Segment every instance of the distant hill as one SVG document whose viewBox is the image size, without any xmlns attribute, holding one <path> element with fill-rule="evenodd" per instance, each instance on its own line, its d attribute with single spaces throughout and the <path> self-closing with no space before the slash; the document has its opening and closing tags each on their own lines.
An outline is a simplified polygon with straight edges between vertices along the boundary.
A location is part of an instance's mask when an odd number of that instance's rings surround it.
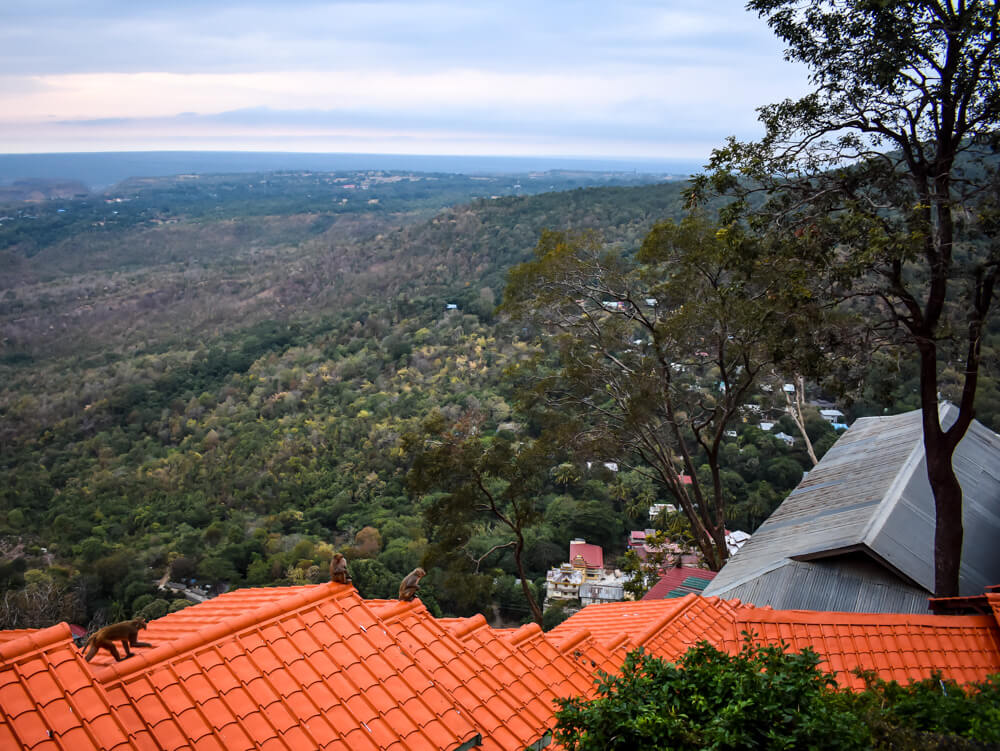
<svg viewBox="0 0 1000 751">
<path fill-rule="evenodd" d="M 21 179 L 35 178 L 79 180 L 94 190 L 100 190 L 132 177 L 153 177 L 183 174 L 233 173 L 290 170 L 345 171 L 356 170 L 385 170 L 477 174 L 500 174 L 537 171 L 568 170 L 596 172 L 631 172 L 648 174 L 686 176 L 701 168 L 697 160 L 588 159 L 557 157 L 513 157 L 261 152 L 205 152 L 161 151 L 33 154 L 0 154 L 0 187 Z"/>
<path fill-rule="evenodd" d="M 81 198 L 89 195 L 89 188 L 78 180 L 34 178 L 15 180 L 12 184 L 4 186 L 0 184 L 0 203 L 13 202 L 30 202 L 54 199 Z"/>
</svg>

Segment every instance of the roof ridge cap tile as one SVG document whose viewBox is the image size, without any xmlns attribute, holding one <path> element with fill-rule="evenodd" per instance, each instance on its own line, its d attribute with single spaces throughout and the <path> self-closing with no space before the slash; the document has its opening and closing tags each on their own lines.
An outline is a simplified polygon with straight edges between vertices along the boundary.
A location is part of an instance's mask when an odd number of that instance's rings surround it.
<svg viewBox="0 0 1000 751">
<path fill-rule="evenodd" d="M 672 608 L 669 612 L 659 617 L 651 626 L 647 627 L 645 631 L 641 632 L 634 640 L 638 646 L 644 646 L 670 623 L 692 607 L 699 598 L 697 594 L 691 593 L 673 602 L 680 603 L 676 609 Z"/>
<path fill-rule="evenodd" d="M 398 618 L 408 612 L 415 610 L 418 606 L 418 600 L 420 605 L 424 605 L 417 597 L 412 601 L 399 600 L 393 605 L 389 606 L 384 609 L 375 609 L 367 604 L 371 601 L 361 598 L 366 604 L 366 608 L 380 621 L 387 623 Z"/>
<path fill-rule="evenodd" d="M 509 643 L 513 646 L 517 646 L 531 640 L 536 637 L 545 634 L 537 623 L 532 622 L 524 625 L 519 628 L 512 634 L 508 638 Z"/>
<path fill-rule="evenodd" d="M 94 677 L 99 683 L 106 683 L 126 679 L 137 673 L 183 653 L 188 652 L 259 623 L 319 602 L 339 590 L 344 591 L 350 586 L 331 583 L 317 585 L 310 591 L 297 591 L 248 611 L 222 620 L 189 634 L 139 654 L 135 652 L 129 661 L 116 662 L 94 671 Z"/>
<path fill-rule="evenodd" d="M 54 644 L 68 639 L 72 644 L 72 633 L 67 622 L 61 622 L 52 626 L 32 631 L 21 636 L 4 643 L 0 643 L 0 663 L 10 661 L 34 651 L 43 651 Z"/>
<path fill-rule="evenodd" d="M 556 645 L 558 649 L 564 653 L 568 652 L 584 641 L 594 638 L 592 632 L 588 629 L 582 628 L 568 635 L 563 639 L 549 638 L 549 641 Z"/>
<path fill-rule="evenodd" d="M 480 612 L 466 619 L 465 623 L 445 630 L 449 630 L 456 639 L 462 640 L 471 633 L 485 627 L 489 627 L 484 615 Z"/>
<path fill-rule="evenodd" d="M 602 645 L 598 643 L 598 646 L 604 646 L 610 653 L 620 649 L 625 648 L 627 652 L 642 645 L 632 642 L 627 634 L 622 633 L 615 638 L 607 642 Z M 627 647 L 630 643 L 633 647 Z"/>
<path fill-rule="evenodd" d="M 744 615 L 754 614 L 747 620 L 758 620 L 810 624 L 817 623 L 834 625 L 839 624 L 875 625 L 911 625 L 930 626 L 942 628 L 966 628 L 986 625 L 990 622 L 996 627 L 996 618 L 991 615 L 947 615 L 904 613 L 865 613 L 846 611 L 816 611 L 797 609 L 774 609 L 766 607 L 744 607 L 737 608 L 735 615 L 738 621 L 742 621 Z"/>
</svg>

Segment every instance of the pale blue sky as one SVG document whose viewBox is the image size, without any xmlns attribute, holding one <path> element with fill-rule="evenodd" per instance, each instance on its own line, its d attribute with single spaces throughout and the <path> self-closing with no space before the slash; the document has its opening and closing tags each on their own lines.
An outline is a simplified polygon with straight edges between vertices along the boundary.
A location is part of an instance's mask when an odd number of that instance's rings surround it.
<svg viewBox="0 0 1000 751">
<path fill-rule="evenodd" d="M 754 107 L 805 91 L 804 72 L 782 60 L 781 46 L 762 21 L 735 0 L 703 2 L 624 0 L 617 2 L 371 2 L 166 0 L 155 4 L 146 0 L 4 0 L 0 7 L 0 149 L 6 152 L 87 151 L 151 149 L 215 149 L 704 159 L 730 133 L 749 138 L 758 133 Z"/>
</svg>

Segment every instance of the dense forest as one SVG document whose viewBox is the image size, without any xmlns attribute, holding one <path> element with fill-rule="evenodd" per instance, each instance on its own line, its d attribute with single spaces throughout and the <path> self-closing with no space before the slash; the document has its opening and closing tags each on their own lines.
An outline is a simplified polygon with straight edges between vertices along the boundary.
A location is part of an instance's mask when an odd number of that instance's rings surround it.
<svg viewBox="0 0 1000 751">
<path fill-rule="evenodd" d="M 510 267 L 530 260 L 544 230 L 595 231 L 603 246 L 627 257 L 635 253 L 654 223 L 684 214 L 681 182 L 632 185 L 639 177 L 555 174 L 487 177 L 373 173 L 196 177 L 130 181 L 103 195 L 9 205 L 0 210 L 0 628 L 115 620 L 135 614 L 156 617 L 187 602 L 159 585 L 178 581 L 212 592 L 240 586 L 323 581 L 332 554 L 344 552 L 358 590 L 366 597 L 393 597 L 401 577 L 420 564 L 429 568 L 420 597 L 439 614 L 483 612 L 515 623 L 530 617 L 504 528 L 484 520 L 464 547 L 476 565 L 446 566 L 432 511 L 442 494 L 410 483 L 415 448 L 437 428 L 475 415 L 479 434 L 539 438 L 553 416 L 526 407 L 517 375 L 525 364 L 545 368 L 550 346 L 537 330 L 498 313 Z M 603 545 L 611 561 L 624 552 L 627 530 L 649 526 L 649 505 L 673 502 L 643 474 L 624 466 L 612 471 L 595 447 L 551 453 L 551 469 L 535 477 L 524 562 L 531 589 L 540 594 L 547 569 L 565 560 L 569 540 L 578 537 Z M 750 396 L 755 408 L 722 445 L 728 525 L 752 532 L 812 465 L 801 441 L 789 446 L 773 434 L 797 435 L 779 382 Z M 833 398 L 852 416 L 917 407 L 914 367 L 887 357 L 870 365 L 867 377 L 843 395 L 811 384 L 811 395 Z M 996 332 L 988 340 L 978 417 L 996 428 L 1000 406 L 992 377 Z M 812 409 L 804 423 L 818 454 L 834 443 L 836 431 Z M 696 383 L 714 377 L 708 369 L 690 374 Z M 756 424 L 769 417 L 777 424 L 770 434 Z"/>
</svg>

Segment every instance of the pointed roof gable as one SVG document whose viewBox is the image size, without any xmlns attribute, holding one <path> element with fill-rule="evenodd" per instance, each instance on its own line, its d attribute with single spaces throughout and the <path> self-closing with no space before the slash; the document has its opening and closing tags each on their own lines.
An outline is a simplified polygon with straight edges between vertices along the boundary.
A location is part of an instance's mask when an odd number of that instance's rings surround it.
<svg viewBox="0 0 1000 751">
<path fill-rule="evenodd" d="M 934 502 L 926 475 L 920 410 L 892 416 L 859 418 L 716 576 L 704 594 L 738 598 L 759 605 L 820 610 L 926 612 L 926 598 L 933 589 Z M 975 420 L 955 453 L 954 465 L 965 494 L 963 517 L 966 533 L 960 583 L 962 594 L 977 594 L 1000 576 L 1000 547 L 992 543 L 1000 531 L 996 509 L 1000 503 L 1000 438 Z M 954 406 L 944 403 L 940 406 L 943 425 L 951 424 L 958 412 Z M 846 568 L 833 561 L 842 556 L 852 556 Z M 813 565 L 828 560 L 830 565 Z"/>
</svg>

